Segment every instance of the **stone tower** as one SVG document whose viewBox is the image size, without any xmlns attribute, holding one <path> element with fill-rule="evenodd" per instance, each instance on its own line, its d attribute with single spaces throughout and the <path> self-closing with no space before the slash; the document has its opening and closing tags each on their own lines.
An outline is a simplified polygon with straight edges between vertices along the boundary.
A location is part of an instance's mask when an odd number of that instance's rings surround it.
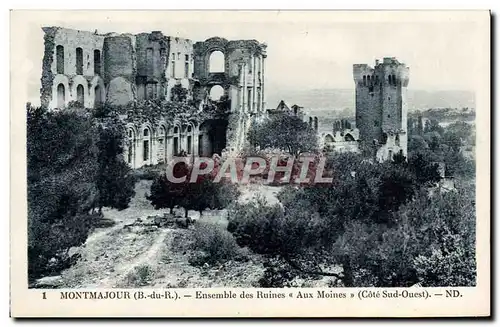
<svg viewBox="0 0 500 327">
<path fill-rule="evenodd" d="M 359 130 L 361 143 L 365 149 L 370 149 L 378 161 L 392 160 L 394 154 L 400 153 L 407 157 L 407 109 L 406 92 L 409 81 L 409 69 L 404 63 L 400 63 L 395 57 L 385 57 L 382 62 L 376 59 L 375 68 L 370 67 L 366 64 L 353 64 L 353 73 L 356 86 L 356 126 Z"/>
</svg>

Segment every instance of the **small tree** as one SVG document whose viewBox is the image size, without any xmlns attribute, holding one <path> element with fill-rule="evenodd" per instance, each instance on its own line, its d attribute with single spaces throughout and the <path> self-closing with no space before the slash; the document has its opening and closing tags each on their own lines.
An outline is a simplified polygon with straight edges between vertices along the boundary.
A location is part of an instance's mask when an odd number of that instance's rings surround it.
<svg viewBox="0 0 500 327">
<path fill-rule="evenodd" d="M 99 151 L 98 157 L 99 167 L 97 174 L 97 186 L 99 194 L 98 204 L 99 212 L 106 206 L 122 210 L 127 208 L 129 203 L 135 192 L 134 188 L 136 180 L 131 171 L 123 159 L 123 142 L 124 138 L 123 127 L 117 120 L 111 119 L 100 126 L 99 133 L 98 147 Z"/>
<path fill-rule="evenodd" d="M 295 156 L 303 152 L 313 152 L 317 150 L 317 138 L 316 131 L 298 117 L 292 115 L 282 114 L 277 115 L 259 124 L 253 124 L 249 132 L 247 137 L 250 143 L 264 148 L 276 148 L 286 151 Z"/>
<path fill-rule="evenodd" d="M 175 183 L 167 178 L 166 174 L 162 174 L 154 178 L 150 191 L 150 195 L 145 196 L 151 203 L 155 209 L 170 208 L 170 214 L 173 214 L 173 210 L 175 206 L 184 204 L 188 189 L 187 180 L 182 183 Z M 188 175 L 187 165 L 182 162 L 175 165 L 173 173 L 174 177 L 179 178 Z"/>
</svg>

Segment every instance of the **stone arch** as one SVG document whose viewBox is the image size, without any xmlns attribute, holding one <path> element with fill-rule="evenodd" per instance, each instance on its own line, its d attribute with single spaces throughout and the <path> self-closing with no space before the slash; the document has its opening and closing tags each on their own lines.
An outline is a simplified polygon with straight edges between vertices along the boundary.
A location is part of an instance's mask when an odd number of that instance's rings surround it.
<svg viewBox="0 0 500 327">
<path fill-rule="evenodd" d="M 88 82 L 83 76 L 79 75 L 76 76 L 75 75 L 71 81 L 71 88 L 72 100 L 77 101 L 79 101 L 78 96 L 78 92 L 79 86 L 82 86 L 83 90 L 84 103 L 83 101 L 82 105 L 85 107 L 88 107 L 86 102 L 85 101 L 88 100 L 88 93 L 89 95 L 88 88 Z"/>
<path fill-rule="evenodd" d="M 51 106 L 53 108 L 63 108 L 68 104 L 70 97 L 69 79 L 64 75 L 56 75 L 53 82 L 53 87 L 52 91 L 53 97 L 53 102 Z M 61 84 L 64 88 L 64 92 L 65 93 L 61 94 L 61 99 L 59 96 L 58 89 L 61 90 L 60 86 Z M 61 107 L 60 104 L 64 104 Z"/>
<path fill-rule="evenodd" d="M 130 123 L 126 125 L 126 145 L 124 156 L 126 161 L 129 165 L 130 167 L 135 168 L 136 168 L 137 145 L 137 139 L 138 133 L 137 129 L 135 125 L 131 123 Z"/>
<path fill-rule="evenodd" d="M 84 88 L 82 84 L 79 84 L 76 89 L 77 93 L 77 102 L 83 105 L 85 105 L 85 93 Z"/>
<path fill-rule="evenodd" d="M 220 85 L 214 85 L 210 88 L 209 95 L 210 99 L 213 101 L 219 101 L 221 98 L 225 93 L 225 92 L 224 88 Z"/>
<path fill-rule="evenodd" d="M 153 163 L 153 141 L 154 131 L 152 127 L 149 123 L 144 123 L 141 127 L 139 138 L 141 141 L 141 158 L 144 165 L 149 165 Z"/>
<path fill-rule="evenodd" d="M 350 142 L 355 141 L 354 137 L 349 133 L 346 133 L 344 137 L 344 140 L 348 142 Z"/>
<path fill-rule="evenodd" d="M 65 69 L 64 68 L 65 66 L 64 57 L 65 59 L 64 48 L 62 45 L 57 45 L 56 48 L 56 73 L 59 74 L 64 74 Z"/>
<path fill-rule="evenodd" d="M 224 73 L 225 71 L 225 57 L 226 57 L 224 52 L 220 50 L 215 50 L 211 52 L 210 51 L 208 62 L 208 72 L 211 73 Z"/>
<path fill-rule="evenodd" d="M 59 83 L 57 87 L 57 107 L 60 109 L 64 108 L 66 104 L 66 91 L 65 87 L 63 83 Z"/>
<path fill-rule="evenodd" d="M 105 86 L 104 81 L 100 76 L 95 76 L 91 81 L 89 84 L 89 104 L 93 105 L 94 108 L 98 107 L 99 105 L 104 103 L 106 100 L 106 90 Z"/>
<path fill-rule="evenodd" d="M 172 140 L 172 149 L 171 153 L 175 156 L 176 156 L 180 153 L 181 149 L 181 125 L 179 121 L 175 120 L 169 128 L 168 131 L 168 135 Z"/>
<path fill-rule="evenodd" d="M 329 133 L 325 135 L 324 139 L 324 143 L 327 144 L 335 142 L 334 137 L 330 134 Z"/>
<path fill-rule="evenodd" d="M 194 151 L 194 144 L 195 142 L 194 138 L 195 132 L 195 127 L 194 122 L 190 121 L 188 122 L 183 127 L 183 137 L 185 137 L 185 149 L 187 153 L 188 154 L 192 154 Z"/>
</svg>

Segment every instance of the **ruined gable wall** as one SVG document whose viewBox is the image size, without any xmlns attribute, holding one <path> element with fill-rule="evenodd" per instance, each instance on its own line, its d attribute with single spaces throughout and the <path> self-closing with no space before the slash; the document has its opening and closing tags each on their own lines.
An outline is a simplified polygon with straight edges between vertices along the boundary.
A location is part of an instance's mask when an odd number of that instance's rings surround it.
<svg viewBox="0 0 500 327">
<path fill-rule="evenodd" d="M 167 64 L 165 72 L 167 80 L 167 88 L 166 95 L 169 100 L 172 97 L 171 90 L 176 84 L 180 83 L 181 87 L 191 90 L 190 80 L 194 77 L 194 66 L 193 44 L 191 40 L 175 37 L 169 37 L 169 49 Z M 187 77 L 185 69 L 186 62 L 188 63 Z M 190 97 L 193 95 L 189 94 L 187 95 Z M 188 60 L 186 61 L 186 55 Z"/>
<path fill-rule="evenodd" d="M 102 52 L 104 36 L 86 31 L 81 31 L 57 27 L 43 27 L 45 49 L 42 67 L 41 90 L 41 102 L 42 106 L 57 107 L 57 85 L 62 84 L 65 86 L 65 93 L 66 103 L 77 99 L 76 91 L 78 84 L 82 84 L 85 89 L 85 105 L 91 105 L 94 101 L 94 93 L 89 91 L 90 87 L 94 85 L 91 82 L 95 75 L 94 64 L 94 50 L 98 50 L 101 55 L 101 68 L 103 60 Z M 77 47 L 82 49 L 82 75 L 88 83 L 82 82 L 82 78 L 75 78 L 77 75 L 77 58 L 76 51 Z M 57 46 L 62 46 L 64 50 L 63 74 L 58 74 L 57 67 L 58 63 L 57 56 Z"/>
</svg>

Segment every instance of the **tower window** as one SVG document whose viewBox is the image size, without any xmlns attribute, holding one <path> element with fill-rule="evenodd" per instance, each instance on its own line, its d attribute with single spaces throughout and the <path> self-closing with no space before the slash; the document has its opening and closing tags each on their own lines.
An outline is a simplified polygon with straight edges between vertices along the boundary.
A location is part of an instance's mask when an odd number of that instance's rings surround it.
<svg viewBox="0 0 500 327">
<path fill-rule="evenodd" d="M 60 45 L 59 44 L 56 48 L 56 66 L 57 74 L 64 74 L 64 47 Z"/>
<path fill-rule="evenodd" d="M 83 75 L 83 52 L 82 48 L 78 47 L 77 49 L 76 47 L 76 74 L 79 75 Z"/>
<path fill-rule="evenodd" d="M 366 75 L 364 75 L 363 78 L 363 85 L 366 86 Z"/>
<path fill-rule="evenodd" d="M 101 73 L 101 62 L 100 51 L 98 50 L 94 50 L 94 72 L 96 75 L 100 75 Z"/>
<path fill-rule="evenodd" d="M 390 118 L 392 116 L 389 114 L 388 113 L 387 118 Z"/>
</svg>

